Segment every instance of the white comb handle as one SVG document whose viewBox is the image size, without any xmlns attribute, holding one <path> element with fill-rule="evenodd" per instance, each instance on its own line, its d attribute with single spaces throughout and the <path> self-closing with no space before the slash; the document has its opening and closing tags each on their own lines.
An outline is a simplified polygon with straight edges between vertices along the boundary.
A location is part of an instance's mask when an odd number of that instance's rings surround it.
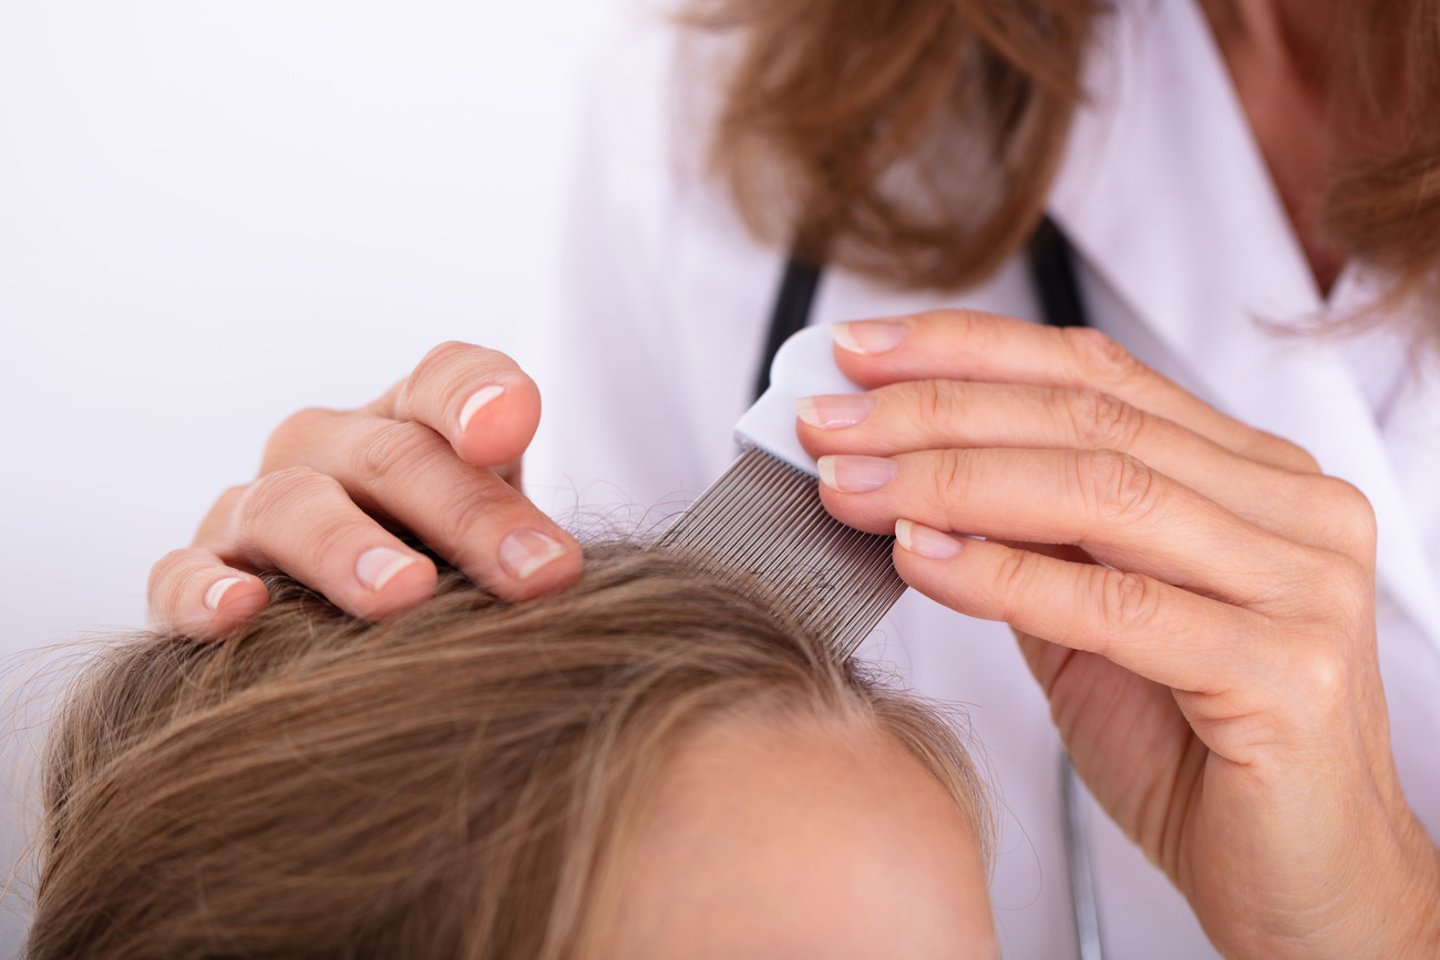
<svg viewBox="0 0 1440 960">
<path fill-rule="evenodd" d="M 805 328 L 791 336 L 778 351 L 771 368 L 771 385 L 755 404 L 740 418 L 735 428 L 735 438 L 742 447 L 757 447 L 813 476 L 818 476 L 815 461 L 800 445 L 795 432 L 795 401 L 808 395 L 858 393 L 861 389 L 846 378 L 834 363 L 832 351 L 833 339 L 828 325 Z"/>
</svg>

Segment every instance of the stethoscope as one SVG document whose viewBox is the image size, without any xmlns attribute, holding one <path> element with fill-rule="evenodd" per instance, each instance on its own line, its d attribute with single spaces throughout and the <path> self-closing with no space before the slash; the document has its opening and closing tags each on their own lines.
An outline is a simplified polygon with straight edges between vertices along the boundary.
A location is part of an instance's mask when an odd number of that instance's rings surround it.
<svg viewBox="0 0 1440 960">
<path fill-rule="evenodd" d="M 1102 947 L 1090 852 L 1086 840 L 1082 785 L 1067 755 L 1062 751 L 1060 762 L 1064 821 L 1063 826 L 1079 960 L 1102 960 Z M 1090 326 L 1075 272 L 1073 251 L 1067 239 L 1048 216 L 1042 220 L 1027 243 L 1026 255 L 1031 277 L 1040 300 L 1045 324 L 1060 327 Z M 787 261 L 769 321 L 765 344 L 755 380 L 756 398 L 769 387 L 769 373 L 774 356 L 788 338 L 808 325 L 824 267 L 792 253 Z"/>
</svg>

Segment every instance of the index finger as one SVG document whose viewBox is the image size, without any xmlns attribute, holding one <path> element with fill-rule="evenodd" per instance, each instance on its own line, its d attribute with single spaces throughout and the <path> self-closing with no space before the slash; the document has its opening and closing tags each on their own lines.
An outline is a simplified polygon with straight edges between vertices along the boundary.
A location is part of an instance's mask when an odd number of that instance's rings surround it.
<svg viewBox="0 0 1440 960">
<path fill-rule="evenodd" d="M 950 379 L 1097 389 L 1114 396 L 1139 409 L 1170 420 L 1238 454 L 1271 466 L 1302 473 L 1318 473 L 1316 460 L 1300 447 L 1228 416 L 1145 365 L 1108 336 L 1092 328 L 1059 328 L 976 311 L 949 309 L 892 318 L 835 324 L 835 359 L 843 374 L 867 389 L 909 380 Z"/>
<path fill-rule="evenodd" d="M 519 460 L 533 438 L 539 422 L 541 403 L 538 387 L 509 356 L 497 351 L 452 340 L 431 349 L 408 376 L 365 409 L 385 419 L 417 421 L 445 437 L 462 460 L 476 466 L 497 467 Z"/>
</svg>

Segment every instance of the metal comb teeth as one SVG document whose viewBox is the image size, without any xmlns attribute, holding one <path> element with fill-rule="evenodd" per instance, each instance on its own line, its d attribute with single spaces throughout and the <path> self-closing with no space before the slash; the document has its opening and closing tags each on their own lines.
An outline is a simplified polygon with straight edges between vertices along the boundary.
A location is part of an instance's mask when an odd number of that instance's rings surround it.
<svg viewBox="0 0 1440 960">
<path fill-rule="evenodd" d="M 731 570 L 738 580 L 756 578 L 809 629 L 831 641 L 840 655 L 848 657 L 904 592 L 905 585 L 892 566 L 892 536 L 863 533 L 840 523 L 824 510 L 814 477 L 760 449 L 750 448 L 690 507 L 656 544 L 697 556 L 721 575 Z"/>
</svg>

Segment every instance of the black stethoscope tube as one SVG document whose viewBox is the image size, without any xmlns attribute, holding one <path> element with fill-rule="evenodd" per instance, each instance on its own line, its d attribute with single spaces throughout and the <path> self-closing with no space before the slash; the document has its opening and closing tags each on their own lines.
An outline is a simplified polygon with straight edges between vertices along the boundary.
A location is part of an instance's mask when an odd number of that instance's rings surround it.
<svg viewBox="0 0 1440 960">
<path fill-rule="evenodd" d="M 1087 310 L 1080 292 L 1074 266 L 1074 255 L 1068 240 L 1050 218 L 1044 217 L 1027 243 L 1026 256 L 1033 283 L 1040 299 L 1044 323 L 1058 327 L 1089 327 Z M 766 337 L 755 378 L 754 398 L 758 399 L 769 386 L 771 365 L 780 348 L 788 338 L 808 325 L 824 268 L 792 253 L 787 260 L 768 323 Z"/>
</svg>

